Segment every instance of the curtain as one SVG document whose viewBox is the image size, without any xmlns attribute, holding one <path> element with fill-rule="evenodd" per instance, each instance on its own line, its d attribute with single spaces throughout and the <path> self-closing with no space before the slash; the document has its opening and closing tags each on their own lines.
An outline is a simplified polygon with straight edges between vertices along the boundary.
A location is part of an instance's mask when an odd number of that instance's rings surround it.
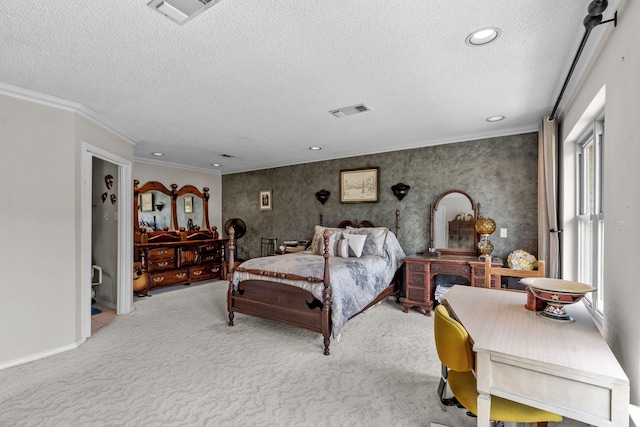
<svg viewBox="0 0 640 427">
<path fill-rule="evenodd" d="M 558 180 L 557 161 L 557 124 L 555 120 L 551 120 L 547 116 L 542 119 L 539 134 L 538 157 L 538 259 L 546 261 L 546 275 L 551 278 L 559 278 L 559 241 L 557 211 L 557 184 Z"/>
</svg>

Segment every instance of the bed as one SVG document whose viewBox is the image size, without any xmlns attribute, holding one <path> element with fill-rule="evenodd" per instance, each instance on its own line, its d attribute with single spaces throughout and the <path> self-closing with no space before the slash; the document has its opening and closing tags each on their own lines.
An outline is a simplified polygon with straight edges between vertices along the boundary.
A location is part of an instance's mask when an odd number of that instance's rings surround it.
<svg viewBox="0 0 640 427">
<path fill-rule="evenodd" d="M 324 354 L 329 355 L 330 340 L 337 337 L 348 320 L 393 294 L 399 302 L 399 284 L 398 272 L 405 255 L 395 235 L 385 227 L 373 227 L 372 223 L 365 221 L 356 225 L 343 221 L 335 228 L 316 226 L 310 249 L 300 252 L 250 259 L 237 266 L 234 265 L 235 238 L 233 229 L 229 229 L 229 246 L 228 267 L 230 279 L 227 300 L 230 327 L 234 325 L 234 312 L 273 320 L 321 333 L 324 339 Z"/>
</svg>

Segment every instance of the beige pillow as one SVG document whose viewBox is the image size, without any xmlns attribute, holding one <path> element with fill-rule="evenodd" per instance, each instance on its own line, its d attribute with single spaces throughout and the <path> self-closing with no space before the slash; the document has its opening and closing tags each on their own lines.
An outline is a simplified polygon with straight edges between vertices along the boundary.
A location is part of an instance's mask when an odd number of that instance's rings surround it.
<svg viewBox="0 0 640 427">
<path fill-rule="evenodd" d="M 344 230 L 340 228 L 331 228 L 317 225 L 315 226 L 314 235 L 309 250 L 317 254 L 322 254 L 323 247 L 319 243 L 323 241 L 323 234 L 325 229 L 329 229 L 336 237 L 336 239 L 340 239 Z"/>
</svg>

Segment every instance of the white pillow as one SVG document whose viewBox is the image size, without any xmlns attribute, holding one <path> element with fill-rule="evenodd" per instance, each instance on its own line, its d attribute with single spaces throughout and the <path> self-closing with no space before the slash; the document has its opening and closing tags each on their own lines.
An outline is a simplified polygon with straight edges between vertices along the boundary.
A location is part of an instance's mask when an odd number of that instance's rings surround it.
<svg viewBox="0 0 640 427">
<path fill-rule="evenodd" d="M 336 256 L 336 245 L 337 241 L 339 241 L 342 236 L 337 233 L 332 231 L 329 237 L 328 244 L 328 250 L 329 256 Z M 324 255 L 324 251 L 325 247 L 323 237 L 318 244 L 318 251 L 315 253 L 318 255 Z"/>
<path fill-rule="evenodd" d="M 347 233 L 343 233 L 344 238 L 348 241 L 349 247 L 349 257 L 361 257 L 367 236 L 366 234 L 360 235 Z"/>
</svg>

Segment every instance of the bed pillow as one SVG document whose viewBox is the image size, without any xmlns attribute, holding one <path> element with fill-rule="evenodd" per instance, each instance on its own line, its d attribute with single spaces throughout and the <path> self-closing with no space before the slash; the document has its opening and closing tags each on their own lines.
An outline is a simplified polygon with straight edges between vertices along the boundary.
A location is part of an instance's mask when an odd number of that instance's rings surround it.
<svg viewBox="0 0 640 427">
<path fill-rule="evenodd" d="M 317 225 L 315 226 L 314 235 L 309 250 L 314 253 L 322 255 L 323 251 L 322 245 L 320 244 L 323 240 L 323 234 L 325 229 L 329 229 L 338 240 L 342 235 L 344 229 L 338 228 L 331 228 Z"/>
<path fill-rule="evenodd" d="M 337 244 L 342 238 L 342 233 L 339 233 L 332 231 L 329 237 L 328 245 L 328 249 L 329 256 L 338 256 L 336 252 Z M 315 253 L 318 255 L 324 255 L 324 251 L 325 247 L 323 238 L 320 238 L 318 245 L 318 249 Z"/>
<path fill-rule="evenodd" d="M 349 257 L 349 243 L 347 239 L 343 238 L 341 238 L 335 242 L 335 255 L 336 257 L 347 258 Z"/>
<path fill-rule="evenodd" d="M 345 232 L 343 234 L 344 238 L 348 241 L 349 249 L 349 257 L 361 257 L 367 236 L 366 234 L 353 234 Z"/>
<path fill-rule="evenodd" d="M 355 228 L 347 227 L 347 232 L 351 234 L 366 235 L 367 237 L 363 251 L 363 255 L 368 255 L 385 256 L 385 251 L 384 247 L 389 229 L 386 227 L 377 227 Z"/>
</svg>

